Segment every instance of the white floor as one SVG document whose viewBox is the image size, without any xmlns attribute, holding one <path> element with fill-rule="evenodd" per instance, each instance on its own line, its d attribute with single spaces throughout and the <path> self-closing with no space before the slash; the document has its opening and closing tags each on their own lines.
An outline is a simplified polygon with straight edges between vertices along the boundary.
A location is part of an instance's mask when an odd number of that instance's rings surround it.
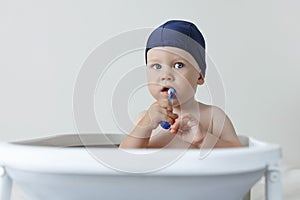
<svg viewBox="0 0 300 200">
<path fill-rule="evenodd" d="M 18 188 L 18 186 L 14 184 L 13 187 L 12 193 L 11 200 L 28 200 L 30 199 L 26 198 L 22 191 Z"/>
</svg>

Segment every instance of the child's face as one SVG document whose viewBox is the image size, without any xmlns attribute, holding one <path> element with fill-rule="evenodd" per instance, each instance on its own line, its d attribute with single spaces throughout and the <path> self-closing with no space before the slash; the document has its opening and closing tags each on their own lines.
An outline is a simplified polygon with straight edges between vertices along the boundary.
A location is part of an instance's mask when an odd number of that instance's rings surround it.
<svg viewBox="0 0 300 200">
<path fill-rule="evenodd" d="M 196 61 L 189 53 L 184 50 L 174 47 L 156 47 L 149 50 L 147 54 L 147 71 L 148 87 L 151 94 L 156 100 L 168 97 L 167 88 L 173 87 L 176 91 L 176 95 L 174 99 L 174 105 L 182 104 L 194 97 L 198 84 L 203 84 L 204 80 Z"/>
</svg>

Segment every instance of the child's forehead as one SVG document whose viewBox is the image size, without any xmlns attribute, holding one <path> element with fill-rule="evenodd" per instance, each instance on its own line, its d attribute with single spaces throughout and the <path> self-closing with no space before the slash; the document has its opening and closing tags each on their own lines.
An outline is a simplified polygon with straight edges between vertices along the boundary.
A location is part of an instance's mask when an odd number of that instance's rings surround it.
<svg viewBox="0 0 300 200">
<path fill-rule="evenodd" d="M 153 60 L 165 60 L 166 58 L 173 59 L 183 59 L 187 61 L 194 66 L 198 66 L 198 64 L 192 55 L 188 52 L 182 49 L 175 47 L 168 46 L 164 46 L 162 47 L 155 47 L 151 49 L 147 52 L 147 58 L 148 62 L 151 62 Z"/>
<path fill-rule="evenodd" d="M 169 54 L 171 54 L 175 56 L 184 57 L 186 53 L 187 55 L 188 53 L 188 52 L 182 49 L 176 47 L 168 46 L 158 46 L 160 47 L 155 47 L 149 50 L 149 52 L 151 52 L 153 53 L 152 54 L 159 54 L 163 52 Z M 150 54 L 148 55 L 151 55 L 151 54 L 151 53 Z"/>
</svg>

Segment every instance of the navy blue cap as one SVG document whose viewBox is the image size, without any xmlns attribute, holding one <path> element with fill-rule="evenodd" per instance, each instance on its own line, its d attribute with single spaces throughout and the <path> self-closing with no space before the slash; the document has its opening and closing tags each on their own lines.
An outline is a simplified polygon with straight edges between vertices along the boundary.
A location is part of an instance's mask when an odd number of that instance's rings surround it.
<svg viewBox="0 0 300 200">
<path fill-rule="evenodd" d="M 205 76 L 206 67 L 205 54 L 205 41 L 203 35 L 193 23 L 187 21 L 177 20 L 170 20 L 160 26 L 153 31 L 150 35 L 147 41 L 146 49 L 145 54 L 146 62 L 147 64 L 147 53 L 151 48 L 158 47 L 167 46 L 176 47 L 184 50 L 190 53 L 194 58 L 198 64 L 201 70 L 202 75 Z"/>
</svg>

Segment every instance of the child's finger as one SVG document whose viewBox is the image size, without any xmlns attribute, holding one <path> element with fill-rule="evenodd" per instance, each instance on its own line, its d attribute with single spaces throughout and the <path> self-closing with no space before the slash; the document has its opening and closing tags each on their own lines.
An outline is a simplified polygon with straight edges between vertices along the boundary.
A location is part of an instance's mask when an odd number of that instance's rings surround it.
<svg viewBox="0 0 300 200">
<path fill-rule="evenodd" d="M 169 99 L 163 99 L 159 101 L 159 105 L 163 108 L 169 111 L 173 111 L 173 107 L 172 104 L 167 100 Z"/>
<path fill-rule="evenodd" d="M 168 116 L 175 120 L 176 118 L 177 120 L 178 116 L 176 113 L 173 113 L 169 111 L 167 113 Z"/>
<path fill-rule="evenodd" d="M 187 124 L 189 120 L 189 118 L 187 117 L 183 117 L 181 121 L 180 125 L 182 129 L 187 126 Z"/>
<path fill-rule="evenodd" d="M 184 114 L 183 117 L 183 119 L 187 120 L 186 123 L 188 126 L 193 126 L 198 125 L 199 122 L 198 121 L 192 114 Z"/>
<path fill-rule="evenodd" d="M 175 121 L 178 117 L 179 116 L 175 113 L 173 113 L 169 111 L 161 110 L 160 113 L 161 114 L 163 118 L 171 118 L 175 123 Z"/>
<path fill-rule="evenodd" d="M 171 125 L 175 123 L 176 118 L 178 117 L 177 114 L 171 113 L 172 112 L 168 113 L 164 113 L 164 111 L 162 112 L 160 112 L 160 120 L 163 121 L 167 121 L 170 125 L 171 123 Z"/>
<path fill-rule="evenodd" d="M 180 126 L 180 122 L 179 121 L 175 121 L 175 122 L 171 127 L 170 132 L 173 133 L 177 133 Z"/>
</svg>

